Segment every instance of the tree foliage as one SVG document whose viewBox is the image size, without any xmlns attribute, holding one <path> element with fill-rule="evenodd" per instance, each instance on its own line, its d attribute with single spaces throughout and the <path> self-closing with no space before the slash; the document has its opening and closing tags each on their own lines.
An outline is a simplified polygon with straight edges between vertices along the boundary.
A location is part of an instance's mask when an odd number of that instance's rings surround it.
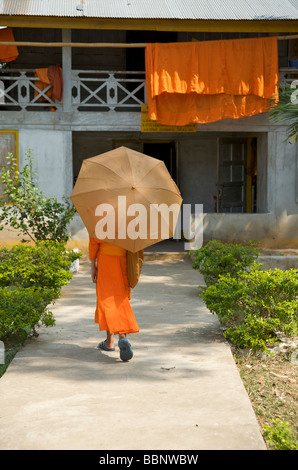
<svg viewBox="0 0 298 470">
<path fill-rule="evenodd" d="M 270 100 L 268 109 L 269 113 L 269 117 L 272 122 L 279 123 L 283 123 L 287 122 L 287 138 L 294 142 L 298 142 L 298 101 L 297 97 L 298 91 L 295 87 L 295 82 L 291 85 L 287 83 L 281 86 L 279 96 L 279 100 L 277 101 L 274 99 Z"/>
<path fill-rule="evenodd" d="M 43 193 L 37 186 L 34 180 L 36 174 L 32 171 L 33 161 L 31 150 L 26 153 L 26 163 L 21 171 L 19 171 L 16 158 L 10 153 L 8 154 L 7 163 L 2 169 L 2 175 L 3 195 L 0 199 L 0 222 L 15 229 L 26 237 L 34 241 L 41 240 L 53 240 L 59 242 L 66 242 L 69 237 L 67 230 L 68 224 L 75 213 L 75 209 L 67 198 L 63 198 L 63 202 L 58 202 L 54 197 L 45 197 Z M 0 229 L 4 229 L 2 224 Z"/>
</svg>

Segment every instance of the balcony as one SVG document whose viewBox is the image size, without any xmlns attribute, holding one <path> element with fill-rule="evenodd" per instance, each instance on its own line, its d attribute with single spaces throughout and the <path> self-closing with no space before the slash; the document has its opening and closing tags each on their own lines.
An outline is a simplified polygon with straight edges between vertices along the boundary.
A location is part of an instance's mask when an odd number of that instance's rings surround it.
<svg viewBox="0 0 298 470">
<path fill-rule="evenodd" d="M 113 71 L 101 71 L 71 70 L 71 84 L 70 105 L 69 109 L 73 112 L 86 111 L 140 111 L 141 105 L 146 103 L 146 95 L 145 72 Z M 49 95 L 51 84 L 42 90 L 38 86 L 38 78 L 35 74 L 35 70 L 23 69 L 2 69 L 0 72 L 0 110 L 15 111 L 49 111 L 55 109 L 61 112 L 64 108 L 65 97 L 62 102 L 53 101 Z"/>
<path fill-rule="evenodd" d="M 71 91 L 66 98 L 65 93 L 62 102 L 53 101 L 48 94 L 51 84 L 41 91 L 38 85 L 38 79 L 34 69 L 0 69 L 0 111 L 49 111 L 54 109 L 58 111 L 85 112 L 106 112 L 110 111 L 123 112 L 140 112 L 142 104 L 146 104 L 146 91 L 145 72 L 123 71 L 102 71 L 80 70 L 71 70 Z M 280 68 L 280 84 L 298 79 L 298 68 Z M 70 102 L 65 106 L 67 98 Z"/>
<path fill-rule="evenodd" d="M 298 68 L 290 67 L 286 67 L 284 68 L 280 68 L 279 71 L 279 81 L 280 85 L 282 85 L 286 83 L 291 84 L 291 82 L 298 79 Z"/>
</svg>

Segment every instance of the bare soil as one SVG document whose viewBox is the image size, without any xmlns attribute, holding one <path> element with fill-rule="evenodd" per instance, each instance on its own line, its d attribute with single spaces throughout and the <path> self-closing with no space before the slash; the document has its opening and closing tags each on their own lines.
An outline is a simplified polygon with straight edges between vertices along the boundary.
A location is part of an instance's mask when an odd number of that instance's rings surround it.
<svg viewBox="0 0 298 470">
<path fill-rule="evenodd" d="M 263 425 L 274 426 L 274 419 L 279 418 L 281 421 L 289 423 L 289 428 L 297 439 L 298 436 L 297 416 L 298 382 L 297 377 L 298 365 L 298 361 L 296 353 L 282 354 L 271 356 L 253 353 L 249 351 L 240 351 L 232 347 L 234 358 L 244 385 L 247 391 L 263 435 Z M 270 445 L 265 440 L 268 450 Z"/>
</svg>

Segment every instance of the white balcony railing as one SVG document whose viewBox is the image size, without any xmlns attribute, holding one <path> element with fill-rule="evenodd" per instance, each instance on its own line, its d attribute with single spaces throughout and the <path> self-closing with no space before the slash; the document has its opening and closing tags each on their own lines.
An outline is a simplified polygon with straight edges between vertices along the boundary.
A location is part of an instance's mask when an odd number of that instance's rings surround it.
<svg viewBox="0 0 298 470">
<path fill-rule="evenodd" d="M 140 111 L 141 105 L 146 103 L 146 91 L 145 72 L 111 71 L 72 70 L 71 87 L 71 111 Z M 33 69 L 0 69 L 0 111 L 7 110 L 47 111 L 52 109 L 63 110 L 63 103 L 52 100 L 50 94 L 51 84 L 42 90 L 38 85 L 39 80 Z M 280 84 L 298 79 L 298 68 L 280 68 Z"/>
<path fill-rule="evenodd" d="M 139 111 L 142 104 L 146 102 L 145 72 L 139 72 L 117 71 L 113 72 L 107 71 L 72 70 L 72 79 L 71 106 L 73 111 L 107 111 L 111 110 L 122 111 Z M 38 85 L 39 79 L 35 74 L 35 70 L 3 69 L 0 72 L 0 110 L 17 110 L 40 111 L 54 109 L 63 110 L 63 102 L 58 102 L 53 100 L 50 95 L 51 84 L 42 90 Z"/>
<path fill-rule="evenodd" d="M 146 101 L 145 72 L 132 72 L 86 71 L 72 71 L 72 105 L 74 109 L 79 111 L 90 110 L 138 110 Z"/>
<path fill-rule="evenodd" d="M 289 84 L 298 78 L 298 68 L 290 67 L 286 68 L 280 68 L 279 73 L 279 81 L 280 85 L 287 83 Z"/>
<path fill-rule="evenodd" d="M 50 109 L 54 106 L 57 110 L 62 108 L 62 103 L 57 103 L 52 100 L 48 93 L 52 87 L 51 85 L 46 86 L 43 90 L 39 89 L 38 86 L 39 79 L 35 75 L 35 70 L 4 69 L 0 69 L 0 110 L 19 110 L 26 109 L 41 110 Z"/>
</svg>

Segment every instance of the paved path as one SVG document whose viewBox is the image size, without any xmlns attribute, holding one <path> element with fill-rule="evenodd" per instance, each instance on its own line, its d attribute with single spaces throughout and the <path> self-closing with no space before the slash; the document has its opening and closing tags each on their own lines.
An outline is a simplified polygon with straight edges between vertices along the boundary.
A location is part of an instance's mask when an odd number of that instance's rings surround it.
<svg viewBox="0 0 298 470">
<path fill-rule="evenodd" d="M 90 279 L 88 262 L 83 263 L 69 285 L 63 288 L 63 294 L 53 307 L 57 325 L 52 328 L 41 328 L 38 338 L 30 339 L 17 355 L 0 381 L 0 448 L 4 450 L 22 449 L 47 450 L 67 449 L 100 450 L 184 450 L 245 449 L 252 450 L 265 449 L 255 416 L 227 343 L 223 339 L 217 318 L 207 310 L 198 296 L 198 285 L 203 283 L 200 273 L 192 269 L 190 259 L 146 261 L 140 282 L 133 292 L 132 304 L 141 332 L 130 337 L 134 352 L 133 360 L 126 363 L 120 361 L 118 347 L 114 353 L 101 352 L 95 347 L 103 337 L 94 321 L 95 291 Z"/>
</svg>

